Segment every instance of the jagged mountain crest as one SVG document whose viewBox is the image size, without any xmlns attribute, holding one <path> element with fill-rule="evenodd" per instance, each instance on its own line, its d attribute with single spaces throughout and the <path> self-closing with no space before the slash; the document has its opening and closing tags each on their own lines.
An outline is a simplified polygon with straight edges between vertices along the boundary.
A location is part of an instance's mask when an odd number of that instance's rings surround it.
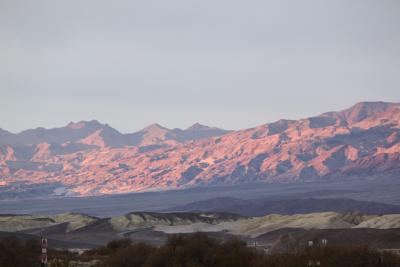
<svg viewBox="0 0 400 267">
<path fill-rule="evenodd" d="M 353 124 L 361 121 L 369 117 L 374 116 L 378 116 L 383 113 L 391 111 L 399 111 L 400 104 L 396 103 L 376 102 L 360 102 L 350 108 L 340 112 L 340 113 L 346 120 L 348 124 Z"/>
</svg>

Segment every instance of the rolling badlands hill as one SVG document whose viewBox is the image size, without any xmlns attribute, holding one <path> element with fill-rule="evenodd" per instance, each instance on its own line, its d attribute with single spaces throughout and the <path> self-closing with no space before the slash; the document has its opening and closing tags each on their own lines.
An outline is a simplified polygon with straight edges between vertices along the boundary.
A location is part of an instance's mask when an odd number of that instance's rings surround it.
<svg viewBox="0 0 400 267">
<path fill-rule="evenodd" d="M 249 241 L 256 240 L 260 243 L 273 243 L 289 234 L 297 239 L 303 239 L 311 234 L 319 233 L 322 237 L 317 239 L 327 238 L 322 235 L 331 232 L 328 239 L 334 242 L 334 233 L 338 234 L 342 231 L 341 237 L 348 242 L 356 244 L 366 239 L 371 242 L 384 241 L 375 246 L 382 248 L 396 248 L 399 244 L 399 214 L 385 215 L 367 215 L 359 213 L 344 213 L 328 212 L 287 215 L 272 214 L 267 216 L 249 218 L 227 213 L 168 213 L 132 212 L 124 215 L 107 218 L 99 218 L 77 213 L 66 213 L 49 216 L 27 215 L 0 215 L 0 236 L 6 232 L 13 232 L 17 235 L 26 234 L 33 236 L 44 236 L 60 242 L 70 242 L 87 244 L 83 246 L 103 245 L 108 242 L 123 237 L 128 237 L 137 242 L 142 241 L 147 243 L 162 244 L 168 235 L 177 233 L 186 234 L 202 231 L 217 236 L 231 238 L 235 236 Z M 312 238 L 303 240 L 302 243 L 306 244 Z"/>
<path fill-rule="evenodd" d="M 178 231 L 181 227 L 190 229 L 189 230 L 198 226 L 211 227 L 224 223 L 234 222 L 244 217 L 233 214 L 217 213 L 163 213 L 141 212 L 132 212 L 127 214 L 108 218 L 100 218 L 78 213 L 66 213 L 49 216 L 0 214 L 0 238 L 6 233 L 15 233 L 18 238 L 22 234 L 28 234 L 32 237 L 36 237 L 45 236 L 53 240 L 57 240 L 61 242 L 68 242 L 81 243 L 77 247 L 91 247 L 94 245 L 105 245 L 108 241 L 119 239 L 122 237 L 129 237 L 136 241 L 141 241 L 153 243 L 152 241 L 156 241 L 156 245 L 165 242 L 166 234 L 161 229 L 166 226 L 170 230 Z"/>
<path fill-rule="evenodd" d="M 0 195 L 6 193 L 13 197 L 28 191 L 39 192 L 39 188 L 49 195 L 71 195 L 82 196 L 202 186 L 242 184 L 246 183 L 308 181 L 353 177 L 364 179 L 387 177 L 396 177 L 400 172 L 400 103 L 364 102 L 342 111 L 325 113 L 319 116 L 298 120 L 283 120 L 240 131 L 226 131 L 197 124 L 185 130 L 175 129 L 170 130 L 155 124 L 133 134 L 122 134 L 107 125 L 103 125 L 96 121 L 71 123 L 65 127 L 47 130 L 40 128 L 15 134 L 0 129 Z"/>
</svg>

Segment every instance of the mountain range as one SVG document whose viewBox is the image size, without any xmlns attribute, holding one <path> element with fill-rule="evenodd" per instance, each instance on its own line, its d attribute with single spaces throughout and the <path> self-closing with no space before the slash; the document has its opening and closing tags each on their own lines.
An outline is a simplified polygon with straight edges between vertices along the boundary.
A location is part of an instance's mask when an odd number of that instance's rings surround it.
<svg viewBox="0 0 400 267">
<path fill-rule="evenodd" d="M 47 195 L 66 196 L 83 196 L 195 187 L 200 186 L 234 185 L 250 183 L 271 182 L 287 183 L 349 178 L 365 179 L 396 178 L 400 172 L 400 103 L 361 102 L 345 110 L 325 113 L 318 116 L 297 120 L 282 120 L 243 130 L 229 131 L 197 124 L 187 129 L 168 129 L 157 124 L 153 124 L 135 133 L 123 134 L 106 124 L 102 124 L 97 121 L 83 121 L 69 124 L 65 127 L 50 129 L 39 128 L 24 131 L 16 134 L 0 129 L 0 195 L 9 192 L 22 195 L 25 191 L 40 188 L 48 188 Z"/>
</svg>

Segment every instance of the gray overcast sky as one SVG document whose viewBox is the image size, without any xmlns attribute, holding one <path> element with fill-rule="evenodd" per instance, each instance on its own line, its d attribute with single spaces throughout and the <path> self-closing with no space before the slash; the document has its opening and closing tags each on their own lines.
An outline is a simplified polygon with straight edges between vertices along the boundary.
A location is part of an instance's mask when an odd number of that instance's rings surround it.
<svg viewBox="0 0 400 267">
<path fill-rule="evenodd" d="M 195 122 L 231 129 L 245 128 L 284 118 L 297 118 L 315 115 L 324 111 L 343 109 L 359 101 L 374 100 L 400 102 L 400 1 L 396 0 L 302 0 L 251 1 L 217 0 L 102 1 L 98 0 L 0 0 L 0 127 L 14 132 L 39 126 L 50 127 L 62 126 L 71 121 L 97 119 L 110 125 L 123 132 L 132 132 L 154 122 L 170 127 L 187 127 Z"/>
</svg>

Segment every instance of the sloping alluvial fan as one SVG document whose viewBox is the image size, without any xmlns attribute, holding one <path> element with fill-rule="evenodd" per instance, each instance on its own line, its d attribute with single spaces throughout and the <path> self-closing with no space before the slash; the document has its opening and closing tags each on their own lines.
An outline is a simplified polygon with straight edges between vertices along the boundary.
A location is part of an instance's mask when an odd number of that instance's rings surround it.
<svg viewBox="0 0 400 267">
<path fill-rule="evenodd" d="M 308 181 L 349 177 L 366 178 L 396 177 L 400 172 L 400 103 L 363 102 L 343 111 L 325 113 L 315 117 L 297 120 L 283 120 L 249 129 L 237 131 L 228 131 L 196 124 L 186 130 L 176 129 L 168 129 L 155 124 L 133 134 L 122 134 L 110 127 L 96 121 L 71 123 L 65 127 L 47 130 L 40 128 L 15 134 L 2 130 L 0 134 L 0 188 L 4 191 L 21 193 L 40 184 L 55 185 L 46 193 L 56 195 L 92 195 L 217 185 L 232 185 L 259 182 L 277 182 Z"/>
</svg>

